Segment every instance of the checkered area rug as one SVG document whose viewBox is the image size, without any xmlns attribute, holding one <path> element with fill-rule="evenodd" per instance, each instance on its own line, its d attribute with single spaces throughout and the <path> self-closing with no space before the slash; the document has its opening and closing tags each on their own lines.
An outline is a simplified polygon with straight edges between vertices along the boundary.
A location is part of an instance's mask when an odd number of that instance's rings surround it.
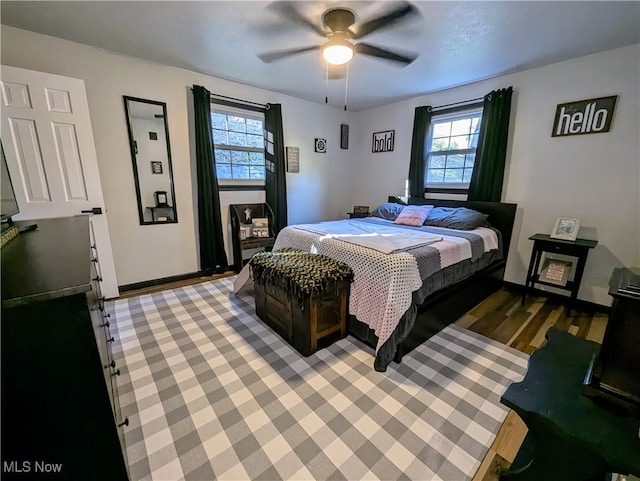
<svg viewBox="0 0 640 481">
<path fill-rule="evenodd" d="M 255 316 L 253 291 L 233 294 L 233 277 L 113 302 L 119 344 L 113 347 L 122 373 L 118 380 L 122 412 L 131 422 L 125 433 L 131 480 L 323 480 L 398 479 L 462 481 L 472 479 L 508 411 L 498 400 L 510 383 L 521 380 L 527 368 L 527 355 L 457 326 L 450 326 L 404 357 L 402 364 L 392 364 L 384 374 L 373 370 L 373 350 L 349 336 L 305 359 Z"/>
</svg>

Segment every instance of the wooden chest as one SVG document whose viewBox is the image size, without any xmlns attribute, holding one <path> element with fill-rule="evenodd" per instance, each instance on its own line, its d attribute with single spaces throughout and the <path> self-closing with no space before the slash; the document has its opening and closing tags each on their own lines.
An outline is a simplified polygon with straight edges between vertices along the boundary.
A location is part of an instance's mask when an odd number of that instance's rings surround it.
<svg viewBox="0 0 640 481">
<path fill-rule="evenodd" d="M 272 328 L 304 356 L 309 356 L 321 348 L 327 346 L 346 335 L 346 327 L 349 298 L 350 281 L 344 280 L 330 282 L 321 292 L 315 292 L 305 296 L 301 303 L 296 296 L 287 294 L 284 289 L 269 282 L 262 283 L 256 282 L 255 287 L 256 312 L 260 319 Z"/>
</svg>

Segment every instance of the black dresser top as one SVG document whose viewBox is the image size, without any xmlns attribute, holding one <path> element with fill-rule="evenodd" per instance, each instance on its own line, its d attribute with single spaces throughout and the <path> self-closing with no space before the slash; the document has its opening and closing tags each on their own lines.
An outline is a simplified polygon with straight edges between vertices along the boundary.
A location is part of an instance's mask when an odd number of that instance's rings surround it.
<svg viewBox="0 0 640 481">
<path fill-rule="evenodd" d="M 38 229 L 21 233 L 15 238 L 2 247 L 1 253 L 2 261 L 2 307 L 6 308 L 80 293 L 89 291 L 91 278 L 90 259 L 89 221 L 87 216 L 78 216 L 65 218 L 32 220 L 15 223 L 19 228 L 36 222 Z"/>
</svg>

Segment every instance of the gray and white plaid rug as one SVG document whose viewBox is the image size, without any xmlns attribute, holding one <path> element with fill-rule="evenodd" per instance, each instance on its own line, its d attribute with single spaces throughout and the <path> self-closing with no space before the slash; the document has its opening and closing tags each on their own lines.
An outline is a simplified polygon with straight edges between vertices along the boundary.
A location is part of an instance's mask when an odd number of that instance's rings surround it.
<svg viewBox="0 0 640 481">
<path fill-rule="evenodd" d="M 350 336 L 305 359 L 256 317 L 252 291 L 233 295 L 233 277 L 114 302 L 117 345 L 114 352 L 122 373 L 118 380 L 122 413 L 131 420 L 125 434 L 131 480 L 324 480 L 399 479 L 460 481 L 472 479 L 508 411 L 498 400 L 510 383 L 521 380 L 527 368 L 527 355 L 457 326 L 450 326 L 404 357 L 402 364 L 392 364 L 384 374 L 373 370 L 373 351 Z"/>
</svg>

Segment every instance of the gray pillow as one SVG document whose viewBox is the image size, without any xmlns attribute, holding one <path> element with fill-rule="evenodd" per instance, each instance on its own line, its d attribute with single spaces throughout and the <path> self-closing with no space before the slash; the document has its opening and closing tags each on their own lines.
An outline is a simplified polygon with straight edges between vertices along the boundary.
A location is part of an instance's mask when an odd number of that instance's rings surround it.
<svg viewBox="0 0 640 481">
<path fill-rule="evenodd" d="M 371 216 L 379 217 L 383 219 L 394 221 L 398 216 L 405 206 L 400 204 L 392 203 L 383 203 L 371 212 Z"/>
<path fill-rule="evenodd" d="M 481 226 L 487 225 L 487 221 L 488 215 L 474 210 L 463 207 L 456 208 L 450 207 L 436 207 L 430 211 L 429 215 L 425 221 L 425 225 L 463 230 L 471 230 Z"/>
</svg>

